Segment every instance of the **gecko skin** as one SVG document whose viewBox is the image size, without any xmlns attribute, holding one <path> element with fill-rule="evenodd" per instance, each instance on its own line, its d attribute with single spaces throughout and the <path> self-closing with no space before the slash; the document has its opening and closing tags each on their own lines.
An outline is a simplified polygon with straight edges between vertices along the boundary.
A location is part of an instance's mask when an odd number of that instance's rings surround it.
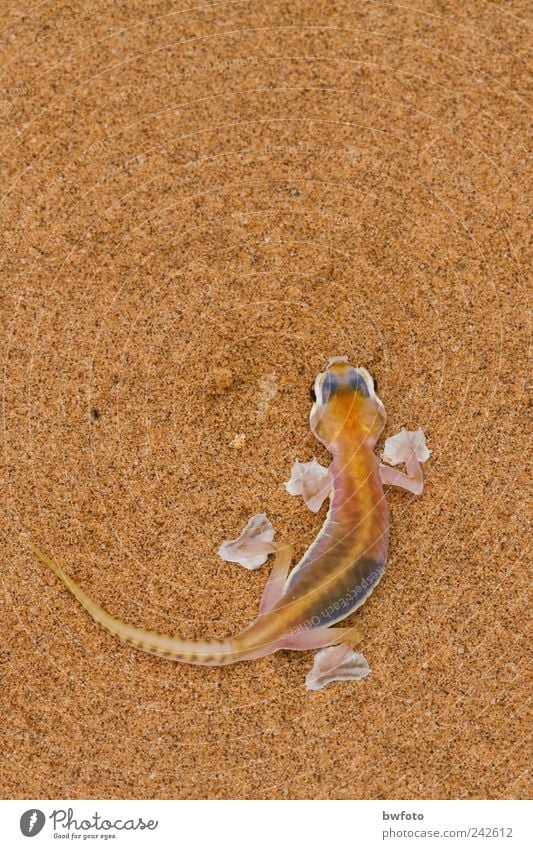
<svg viewBox="0 0 533 849">
<path fill-rule="evenodd" d="M 245 630 L 220 642 L 189 641 L 137 628 L 114 617 L 96 603 L 52 560 L 31 543 L 32 550 L 66 586 L 95 621 L 128 645 L 171 660 L 198 665 L 219 666 L 257 658 L 283 649 L 306 650 L 341 644 L 353 645 L 362 638 L 355 627 L 333 627 L 366 601 L 383 575 L 388 550 L 389 514 L 382 483 L 398 485 L 418 494 L 423 490 L 422 471 L 414 454 L 406 463 L 407 475 L 380 463 L 373 452 L 387 419 L 384 406 L 376 394 L 373 378 L 366 369 L 354 367 L 345 362 L 333 361 L 326 370 L 318 374 L 311 389 L 313 402 L 309 423 L 314 434 L 333 456 L 329 471 L 331 486 L 329 511 L 322 530 L 289 575 L 293 546 L 281 543 L 259 543 L 264 552 L 274 552 L 276 556 L 272 572 L 264 592 L 258 616 Z"/>
</svg>

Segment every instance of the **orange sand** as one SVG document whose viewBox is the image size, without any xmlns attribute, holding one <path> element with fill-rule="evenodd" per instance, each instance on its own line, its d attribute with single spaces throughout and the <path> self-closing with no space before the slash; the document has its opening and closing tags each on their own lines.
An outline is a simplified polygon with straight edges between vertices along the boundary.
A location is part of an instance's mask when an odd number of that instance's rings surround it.
<svg viewBox="0 0 533 849">
<path fill-rule="evenodd" d="M 527 147 L 525 2 L 254 2 L 209 4 L 126 1 L 3 5 L 1 87 L 4 266 L 0 293 L 2 372 L 2 463 L 0 474 L 2 573 L 2 796 L 7 797 L 509 798 L 526 796 L 527 675 L 526 396 Z M 304 550 L 323 522 L 282 489 L 294 459 L 327 458 L 308 432 L 309 383 L 330 356 L 344 354 L 375 373 L 390 417 L 386 433 L 422 426 L 433 451 L 422 498 L 391 491 L 392 539 L 388 571 L 378 590 L 358 615 L 372 676 L 310 694 L 303 686 L 313 655 L 281 653 L 252 664 L 214 670 L 175 665 L 129 650 L 98 629 L 25 546 L 30 537 L 113 613 L 140 625 L 190 637 L 224 637 L 254 617 L 267 573 L 221 562 L 215 550 L 255 513 L 266 511 L 280 534 Z"/>
</svg>

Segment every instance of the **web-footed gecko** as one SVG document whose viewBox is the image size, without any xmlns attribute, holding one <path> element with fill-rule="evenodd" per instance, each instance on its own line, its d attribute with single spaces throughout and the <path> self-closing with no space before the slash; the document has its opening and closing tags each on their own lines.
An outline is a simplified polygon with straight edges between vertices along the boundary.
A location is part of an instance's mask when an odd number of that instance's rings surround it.
<svg viewBox="0 0 533 849">
<path fill-rule="evenodd" d="M 389 532 L 389 511 L 382 484 L 397 485 L 419 495 L 423 488 L 422 471 L 414 449 L 405 453 L 407 475 L 379 462 L 374 450 L 386 421 L 386 411 L 376 392 L 376 383 L 366 368 L 355 368 L 342 358 L 334 358 L 316 378 L 311 388 L 310 426 L 313 433 L 332 455 L 328 484 L 321 497 L 330 496 L 330 506 L 323 528 L 297 565 L 290 571 L 293 549 L 290 544 L 256 540 L 250 543 L 250 552 L 264 554 L 275 553 L 275 561 L 260 604 L 259 614 L 251 624 L 238 634 L 219 642 L 188 641 L 137 628 L 114 617 L 96 603 L 52 560 L 35 545 L 30 544 L 33 551 L 65 585 L 96 622 L 128 645 L 171 660 L 200 665 L 222 665 L 259 658 L 282 649 L 307 650 L 334 647 L 319 653 L 321 681 L 308 684 L 312 690 L 339 678 L 362 677 L 368 670 L 361 672 L 359 660 L 363 656 L 354 654 L 351 647 L 363 637 L 356 627 L 336 626 L 366 601 L 382 577 L 387 557 Z"/>
</svg>

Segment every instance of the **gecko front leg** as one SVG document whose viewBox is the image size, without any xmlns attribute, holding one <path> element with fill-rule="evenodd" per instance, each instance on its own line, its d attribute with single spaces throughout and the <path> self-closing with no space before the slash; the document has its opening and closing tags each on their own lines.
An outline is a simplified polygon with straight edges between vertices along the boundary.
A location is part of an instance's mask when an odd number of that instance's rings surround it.
<svg viewBox="0 0 533 849">
<path fill-rule="evenodd" d="M 423 475 L 421 464 L 429 458 L 430 452 L 425 443 L 425 437 L 422 430 L 410 431 L 403 429 L 397 435 L 388 438 L 385 442 L 382 458 L 391 465 L 379 464 L 379 470 L 382 483 L 400 487 L 418 496 L 422 493 L 424 485 Z M 407 474 L 403 473 L 391 466 L 405 463 Z"/>
<path fill-rule="evenodd" d="M 414 453 L 413 452 L 406 462 L 407 475 L 392 467 L 380 463 L 379 468 L 380 476 L 383 484 L 394 485 L 418 495 L 422 493 L 424 484 L 422 468 Z"/>
<path fill-rule="evenodd" d="M 300 495 L 311 511 L 315 513 L 319 511 L 323 503 L 331 495 L 332 484 L 329 470 L 314 459 L 308 462 L 295 461 L 293 465 L 290 479 L 283 484 L 290 495 Z"/>
<path fill-rule="evenodd" d="M 255 569 L 264 563 L 270 554 L 275 554 L 274 564 L 263 593 L 260 605 L 260 614 L 264 614 L 274 606 L 283 593 L 294 553 L 294 545 L 283 542 L 273 542 L 274 528 L 264 513 L 251 518 L 237 539 L 224 542 L 219 549 L 219 553 L 225 560 L 238 563 L 249 569 Z"/>
</svg>

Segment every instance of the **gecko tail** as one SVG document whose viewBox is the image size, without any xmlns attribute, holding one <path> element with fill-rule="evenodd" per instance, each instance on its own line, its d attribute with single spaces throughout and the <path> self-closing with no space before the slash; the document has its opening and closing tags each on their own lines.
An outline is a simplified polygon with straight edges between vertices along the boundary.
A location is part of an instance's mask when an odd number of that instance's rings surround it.
<svg viewBox="0 0 533 849">
<path fill-rule="evenodd" d="M 252 656 L 257 656 L 257 652 L 250 653 L 245 647 L 239 645 L 239 637 L 219 642 L 188 641 L 135 627 L 114 617 L 90 598 L 80 586 L 64 572 L 62 568 L 31 542 L 28 543 L 32 551 L 65 585 L 96 623 L 126 644 L 141 650 L 167 659 L 190 664 L 208 666 L 220 666 L 248 659 Z"/>
</svg>

